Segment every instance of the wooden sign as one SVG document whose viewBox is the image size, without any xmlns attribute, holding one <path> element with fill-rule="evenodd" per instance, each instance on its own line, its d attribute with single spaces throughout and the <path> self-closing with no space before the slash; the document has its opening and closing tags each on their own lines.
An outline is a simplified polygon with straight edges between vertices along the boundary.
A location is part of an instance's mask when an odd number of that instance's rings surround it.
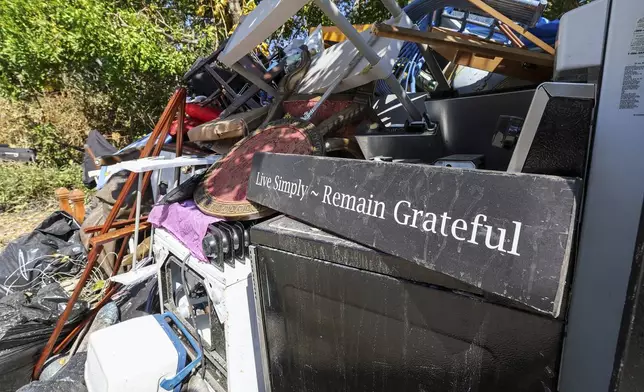
<svg viewBox="0 0 644 392">
<path fill-rule="evenodd" d="M 562 305 L 569 263 L 579 186 L 578 180 L 550 176 L 461 169 L 431 166 L 264 153 L 257 153 L 254 158 L 248 189 L 247 199 L 381 251 L 406 259 L 542 313 L 558 318 Z"/>
</svg>

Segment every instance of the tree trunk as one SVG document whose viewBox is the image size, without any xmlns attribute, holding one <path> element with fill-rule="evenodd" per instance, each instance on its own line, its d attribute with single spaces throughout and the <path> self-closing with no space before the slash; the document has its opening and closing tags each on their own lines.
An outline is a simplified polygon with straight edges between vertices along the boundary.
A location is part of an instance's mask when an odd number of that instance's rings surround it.
<svg viewBox="0 0 644 392">
<path fill-rule="evenodd" d="M 241 1 L 239 0 L 228 0 L 228 6 L 231 18 L 234 25 L 238 24 L 240 20 L 242 14 L 242 10 Z"/>
</svg>

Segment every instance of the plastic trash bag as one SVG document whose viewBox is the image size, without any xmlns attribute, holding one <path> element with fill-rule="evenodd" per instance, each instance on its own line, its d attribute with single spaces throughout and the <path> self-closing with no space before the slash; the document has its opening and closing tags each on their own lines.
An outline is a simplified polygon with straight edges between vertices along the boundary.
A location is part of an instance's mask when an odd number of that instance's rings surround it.
<svg viewBox="0 0 644 392">
<path fill-rule="evenodd" d="M 53 283 L 39 289 L 33 288 L 11 294 L 0 299 L 0 392 L 13 392 L 30 381 L 34 365 L 53 330 L 57 321 L 63 312 L 69 297 L 58 283 Z M 79 300 L 74 306 L 61 336 L 65 336 L 82 318 L 88 310 L 88 303 Z"/>
<path fill-rule="evenodd" d="M 87 392 L 84 379 L 84 370 L 87 353 L 83 352 L 73 355 L 68 361 L 51 379 L 43 381 L 34 381 L 20 388 L 17 392 Z"/>
<path fill-rule="evenodd" d="M 119 322 L 119 309 L 115 302 L 111 301 L 102 307 L 98 312 L 90 327 L 78 347 L 78 352 L 86 352 L 89 344 L 89 338 L 92 333 L 114 325 Z"/>
<path fill-rule="evenodd" d="M 323 52 L 325 48 L 323 38 L 322 29 L 322 25 L 318 25 L 316 29 L 309 35 L 305 43 L 312 57 L 318 54 Z"/>
<path fill-rule="evenodd" d="M 58 210 L 52 214 L 30 233 L 22 236 L 10 243 L 0 254 L 0 298 L 11 292 L 18 291 L 32 286 L 41 281 L 43 273 L 48 274 L 63 272 L 69 273 L 73 270 L 78 270 L 85 262 L 85 249 L 81 243 L 79 234 L 80 226 L 69 214 Z M 60 257 L 49 257 L 54 254 L 61 255 Z"/>
</svg>

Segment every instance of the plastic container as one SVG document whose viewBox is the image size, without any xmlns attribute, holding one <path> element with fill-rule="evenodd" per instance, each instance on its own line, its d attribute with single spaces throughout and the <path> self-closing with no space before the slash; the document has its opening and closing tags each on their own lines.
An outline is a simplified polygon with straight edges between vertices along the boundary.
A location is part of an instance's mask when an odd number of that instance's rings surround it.
<svg viewBox="0 0 644 392">
<path fill-rule="evenodd" d="M 89 392 L 126 392 L 179 391 L 182 382 L 201 361 L 202 353 L 196 342 L 174 315 L 168 312 L 163 314 L 135 318 L 93 333 L 90 337 L 85 370 L 85 381 Z M 168 322 L 168 317 L 177 326 L 197 354 L 196 359 L 187 365 L 187 353 L 183 344 Z"/>
</svg>

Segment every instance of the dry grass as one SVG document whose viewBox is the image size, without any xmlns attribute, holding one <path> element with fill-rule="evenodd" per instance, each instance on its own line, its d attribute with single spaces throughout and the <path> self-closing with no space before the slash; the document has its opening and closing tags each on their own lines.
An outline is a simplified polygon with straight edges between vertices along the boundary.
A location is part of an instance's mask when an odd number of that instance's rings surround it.
<svg viewBox="0 0 644 392">
<path fill-rule="evenodd" d="M 0 143 L 8 144 L 17 147 L 30 147 L 29 131 L 37 124 L 50 124 L 60 131 L 62 138 L 61 142 L 76 146 L 82 146 L 90 129 L 90 124 L 83 111 L 83 107 L 79 101 L 80 97 L 72 92 L 63 92 L 59 93 L 51 93 L 42 95 L 30 101 L 14 101 L 0 98 Z"/>
<path fill-rule="evenodd" d="M 30 232 L 44 220 L 48 216 L 58 208 L 53 200 L 41 203 L 41 205 L 35 206 L 27 210 L 19 212 L 10 212 L 0 213 L 0 252 L 10 242 L 22 235 Z"/>
</svg>

